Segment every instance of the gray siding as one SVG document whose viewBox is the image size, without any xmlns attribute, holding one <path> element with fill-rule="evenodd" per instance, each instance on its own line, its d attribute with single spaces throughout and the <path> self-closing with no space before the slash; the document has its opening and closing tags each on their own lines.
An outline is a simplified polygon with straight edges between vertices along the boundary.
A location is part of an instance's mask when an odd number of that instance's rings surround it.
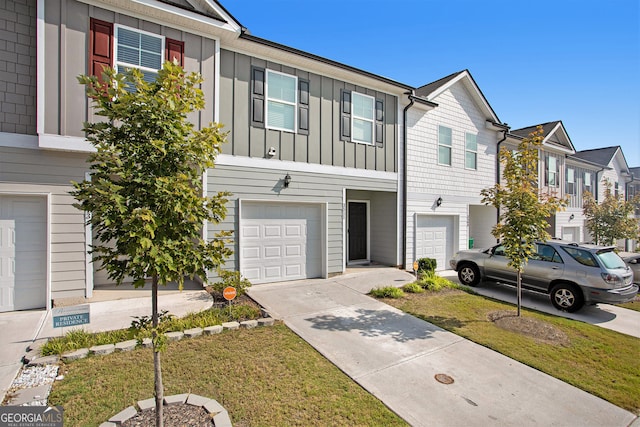
<svg viewBox="0 0 640 427">
<path fill-rule="evenodd" d="M 397 172 L 397 117 L 398 101 L 396 96 L 387 94 L 261 59 L 222 49 L 221 53 L 220 110 L 220 121 L 229 133 L 228 139 L 229 143 L 224 146 L 224 154 L 265 158 L 270 146 L 276 149 L 275 159 L 392 172 Z M 251 66 L 255 66 L 294 75 L 309 82 L 309 135 L 251 127 L 250 122 Z M 384 144 L 379 146 L 340 141 L 340 89 L 356 91 L 384 100 Z"/>
<path fill-rule="evenodd" d="M 188 118 L 199 127 L 203 127 L 214 121 L 215 41 L 179 30 L 103 9 L 73 0 L 46 0 L 45 5 L 45 79 L 45 133 L 50 134 L 73 136 L 83 136 L 82 123 L 87 120 L 95 120 L 96 116 L 90 115 L 88 100 L 84 93 L 84 87 L 77 82 L 77 76 L 88 72 L 89 23 L 90 17 L 162 35 L 185 43 L 184 66 L 186 70 L 200 72 L 205 80 L 202 86 L 205 97 L 206 106 L 204 110 L 193 114 Z"/>
<path fill-rule="evenodd" d="M 208 192 L 230 191 L 232 194 L 227 205 L 228 210 L 226 218 L 220 225 L 209 224 L 209 236 L 220 230 L 229 230 L 234 232 L 232 247 L 235 254 L 227 261 L 226 268 L 239 269 L 237 255 L 239 248 L 237 237 L 239 222 L 237 211 L 240 199 L 274 201 L 328 203 L 327 229 L 328 274 L 343 272 L 343 248 L 344 244 L 343 223 L 343 195 L 344 189 L 365 190 L 358 196 L 371 201 L 372 233 L 375 227 L 375 242 L 381 246 L 375 250 L 380 262 L 396 265 L 397 251 L 395 244 L 398 239 L 396 229 L 395 213 L 396 205 L 396 181 L 316 173 L 291 172 L 292 181 L 288 189 L 281 189 L 281 180 L 287 174 L 287 170 L 271 170 L 233 166 L 219 166 L 209 171 Z M 372 250 L 374 241 L 372 236 Z"/>
<path fill-rule="evenodd" d="M 36 2 L 28 0 L 0 1 L 0 132 L 27 134 L 36 134 Z"/>
<path fill-rule="evenodd" d="M 51 221 L 51 295 L 53 299 L 71 297 L 84 297 L 86 285 L 85 256 L 86 251 L 85 242 L 84 213 L 71 205 L 76 201 L 68 193 L 71 189 L 70 180 L 82 181 L 86 170 L 85 155 L 50 151 L 8 148 L 0 147 L 0 192 L 37 193 L 51 193 L 50 217 Z"/>
</svg>

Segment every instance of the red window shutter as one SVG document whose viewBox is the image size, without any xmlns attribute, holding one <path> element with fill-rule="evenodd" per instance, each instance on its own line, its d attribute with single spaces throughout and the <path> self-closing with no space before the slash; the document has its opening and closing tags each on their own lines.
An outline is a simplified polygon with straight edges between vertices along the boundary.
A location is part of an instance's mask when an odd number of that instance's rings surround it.
<svg viewBox="0 0 640 427">
<path fill-rule="evenodd" d="M 111 23 L 91 18 L 90 23 L 89 63 L 89 74 L 97 76 L 101 80 L 103 67 L 112 67 L 113 63 L 112 59 L 113 55 L 113 24 Z"/>
<path fill-rule="evenodd" d="M 180 66 L 184 67 L 184 42 L 167 38 L 165 39 L 166 55 L 166 60 L 169 61 L 177 60 Z"/>
</svg>

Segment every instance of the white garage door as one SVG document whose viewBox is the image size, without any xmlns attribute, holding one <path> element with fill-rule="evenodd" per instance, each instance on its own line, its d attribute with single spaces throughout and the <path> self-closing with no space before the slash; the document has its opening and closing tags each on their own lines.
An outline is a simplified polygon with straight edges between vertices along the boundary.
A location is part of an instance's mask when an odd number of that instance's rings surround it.
<svg viewBox="0 0 640 427">
<path fill-rule="evenodd" d="M 567 241 L 579 243 L 581 240 L 579 237 L 579 231 L 580 231 L 579 227 L 562 227 L 562 239 Z"/>
<path fill-rule="evenodd" d="M 46 201 L 45 197 L 9 196 L 0 196 L 0 311 L 22 310 L 45 307 L 46 303 Z"/>
<path fill-rule="evenodd" d="M 322 224 L 321 206 L 316 204 L 275 203 L 261 202 L 242 202 L 241 207 L 240 232 L 240 265 L 241 273 L 252 282 L 256 284 L 318 277 L 322 276 Z"/>
<path fill-rule="evenodd" d="M 450 216 L 433 216 L 421 215 L 417 217 L 415 246 L 416 252 L 416 259 L 423 258 L 432 258 L 437 260 L 437 270 L 444 270 L 449 268 L 448 261 L 453 256 L 454 238 L 454 218 Z"/>
</svg>

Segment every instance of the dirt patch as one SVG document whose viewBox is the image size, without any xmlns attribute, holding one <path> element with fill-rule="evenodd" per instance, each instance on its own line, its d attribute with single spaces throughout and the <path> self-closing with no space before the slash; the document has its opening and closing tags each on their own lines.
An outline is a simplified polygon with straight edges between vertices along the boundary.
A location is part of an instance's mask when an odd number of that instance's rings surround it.
<svg viewBox="0 0 640 427">
<path fill-rule="evenodd" d="M 488 320 L 492 321 L 497 326 L 503 329 L 522 334 L 533 338 L 539 341 L 550 344 L 564 346 L 568 346 L 570 343 L 566 334 L 557 328 L 550 324 L 541 320 L 525 316 L 518 317 L 516 312 L 503 310 L 491 312 L 487 315 Z"/>
</svg>

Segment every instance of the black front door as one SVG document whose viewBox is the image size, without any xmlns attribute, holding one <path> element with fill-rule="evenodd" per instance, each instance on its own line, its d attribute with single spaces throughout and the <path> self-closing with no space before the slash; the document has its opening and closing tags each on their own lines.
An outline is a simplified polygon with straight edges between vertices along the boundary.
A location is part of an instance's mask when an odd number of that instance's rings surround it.
<svg viewBox="0 0 640 427">
<path fill-rule="evenodd" d="M 367 204 L 362 202 L 348 202 L 348 261 L 361 260 L 367 260 Z"/>
</svg>

